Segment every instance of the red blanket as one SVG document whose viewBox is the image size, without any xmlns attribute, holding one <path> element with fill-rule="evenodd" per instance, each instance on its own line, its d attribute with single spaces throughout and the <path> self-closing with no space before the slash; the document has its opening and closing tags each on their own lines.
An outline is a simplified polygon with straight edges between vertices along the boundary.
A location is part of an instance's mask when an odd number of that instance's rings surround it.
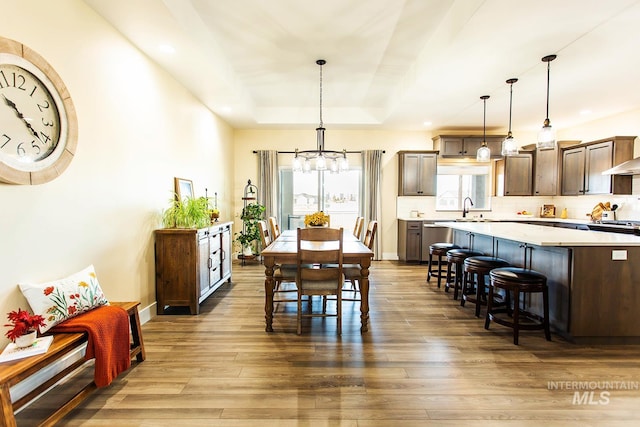
<svg viewBox="0 0 640 427">
<path fill-rule="evenodd" d="M 130 356 L 129 319 L 127 312 L 120 307 L 112 306 L 101 306 L 60 323 L 49 331 L 57 333 L 85 332 L 89 335 L 85 357 L 86 361 L 95 358 L 95 366 L 94 381 L 98 387 L 106 387 L 122 372 L 126 371 L 130 366 L 131 361 Z"/>
</svg>

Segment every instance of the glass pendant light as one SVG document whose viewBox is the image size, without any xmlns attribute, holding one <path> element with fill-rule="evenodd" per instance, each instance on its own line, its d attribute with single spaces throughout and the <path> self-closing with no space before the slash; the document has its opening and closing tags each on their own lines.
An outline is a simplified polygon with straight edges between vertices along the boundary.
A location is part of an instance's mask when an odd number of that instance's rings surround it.
<svg viewBox="0 0 640 427">
<path fill-rule="evenodd" d="M 519 80 L 516 78 L 511 78 L 506 81 L 506 83 L 510 84 L 510 96 L 509 119 L 509 127 L 507 136 L 503 142 L 502 147 L 501 154 L 504 156 L 511 156 L 519 154 L 518 147 L 518 143 L 513 137 L 511 129 L 512 117 L 512 90 L 513 84 Z"/>
<path fill-rule="evenodd" d="M 550 70 L 550 62 L 556 59 L 557 55 L 549 55 L 542 58 L 542 61 L 547 63 L 547 84 L 546 107 L 546 117 L 543 126 L 538 135 L 537 149 L 551 149 L 555 148 L 556 140 L 555 130 L 551 126 L 549 118 L 549 92 Z"/>
<path fill-rule="evenodd" d="M 479 98 L 482 99 L 484 104 L 483 125 L 483 139 L 481 147 L 477 151 L 476 161 L 480 162 L 490 162 L 491 152 L 486 142 L 486 100 L 491 96 L 487 95 L 484 95 Z"/>
</svg>

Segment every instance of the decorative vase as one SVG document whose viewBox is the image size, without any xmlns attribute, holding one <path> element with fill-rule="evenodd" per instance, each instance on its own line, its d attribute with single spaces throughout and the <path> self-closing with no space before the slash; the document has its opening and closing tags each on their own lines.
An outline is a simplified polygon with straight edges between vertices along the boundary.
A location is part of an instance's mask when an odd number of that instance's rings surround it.
<svg viewBox="0 0 640 427">
<path fill-rule="evenodd" d="M 33 331 L 16 338 L 15 341 L 16 346 L 20 348 L 28 347 L 32 345 L 35 341 L 37 337 L 37 331 Z"/>
<path fill-rule="evenodd" d="M 246 256 L 252 256 L 253 254 L 252 248 L 250 246 L 247 246 L 243 247 L 243 255 Z"/>
<path fill-rule="evenodd" d="M 328 227 L 328 223 L 325 223 L 320 225 L 310 224 L 306 227 L 308 228 L 319 228 Z"/>
</svg>

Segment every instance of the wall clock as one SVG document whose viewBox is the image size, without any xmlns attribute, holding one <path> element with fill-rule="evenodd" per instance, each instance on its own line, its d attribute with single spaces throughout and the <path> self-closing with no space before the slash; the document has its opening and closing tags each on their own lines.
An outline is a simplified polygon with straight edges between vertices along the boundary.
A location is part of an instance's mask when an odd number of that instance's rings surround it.
<svg viewBox="0 0 640 427">
<path fill-rule="evenodd" d="M 77 119 L 74 107 L 69 93 L 61 78 L 41 56 L 23 44 L 0 36 L 0 182 L 15 184 L 41 184 L 52 180 L 58 176 L 67 168 L 74 156 L 77 143 Z"/>
</svg>

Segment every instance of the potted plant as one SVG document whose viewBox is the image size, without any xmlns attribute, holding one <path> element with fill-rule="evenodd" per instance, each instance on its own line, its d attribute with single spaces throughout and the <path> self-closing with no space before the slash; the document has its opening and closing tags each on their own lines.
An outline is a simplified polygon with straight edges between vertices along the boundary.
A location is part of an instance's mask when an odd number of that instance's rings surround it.
<svg viewBox="0 0 640 427">
<path fill-rule="evenodd" d="M 235 234 L 235 241 L 241 245 L 242 249 L 242 254 L 245 256 L 252 256 L 255 252 L 255 244 L 253 243 L 260 239 L 260 233 L 257 222 L 263 219 L 263 215 L 266 209 L 265 206 L 257 203 L 250 203 L 245 206 L 240 217 L 243 223 L 243 230 Z"/>
<path fill-rule="evenodd" d="M 200 197 L 196 198 L 186 197 L 180 201 L 176 198 L 172 199 L 169 206 L 162 214 L 162 223 L 165 228 L 203 228 L 209 226 L 211 222 L 211 206 L 207 197 Z"/>
<path fill-rule="evenodd" d="M 17 347 L 27 347 L 34 343 L 37 336 L 37 328 L 43 326 L 44 326 L 44 318 L 40 315 L 32 315 L 27 311 L 19 309 L 16 311 L 12 311 L 8 314 L 8 318 L 11 323 L 4 325 L 12 327 L 9 331 L 6 332 L 5 336 L 15 343 Z"/>
</svg>

